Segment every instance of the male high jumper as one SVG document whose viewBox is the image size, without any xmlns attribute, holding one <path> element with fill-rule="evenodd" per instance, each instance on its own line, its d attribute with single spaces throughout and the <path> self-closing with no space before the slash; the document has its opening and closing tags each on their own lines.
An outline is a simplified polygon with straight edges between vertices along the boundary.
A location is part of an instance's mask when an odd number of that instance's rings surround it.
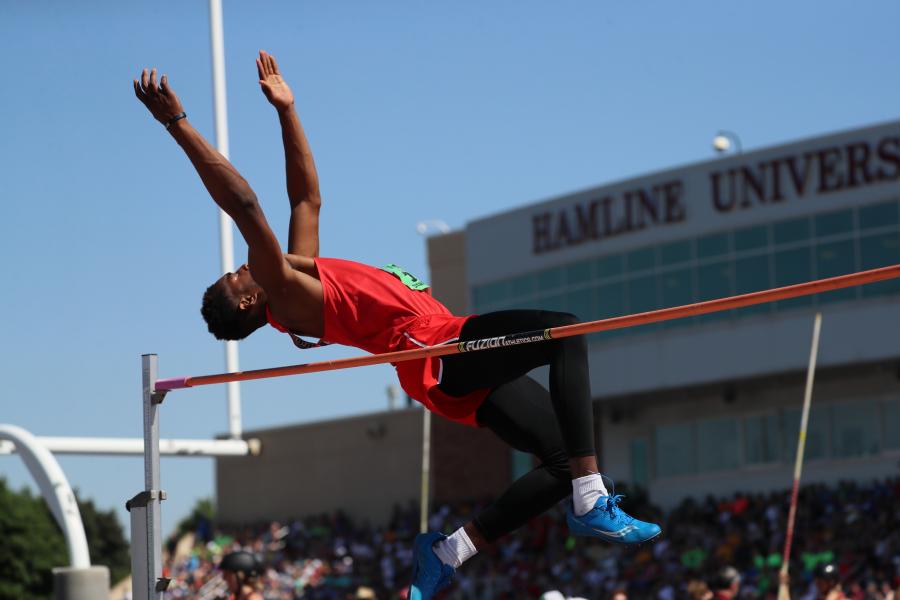
<svg viewBox="0 0 900 600">
<path fill-rule="evenodd" d="M 248 263 L 216 280 L 204 293 L 201 311 L 211 333 L 218 339 L 240 340 L 267 323 L 290 336 L 299 348 L 318 345 L 301 339 L 305 336 L 380 353 L 543 329 L 577 323 L 572 314 L 533 310 L 509 310 L 474 316 L 456 316 L 430 295 L 425 284 L 394 265 L 379 269 L 351 261 L 319 257 L 318 223 L 321 201 L 318 180 L 312 154 L 294 106 L 294 95 L 281 76 L 274 57 L 261 50 L 257 62 L 260 88 L 279 115 L 285 154 L 287 189 L 291 210 L 287 255 L 283 253 L 252 189 L 232 165 L 193 128 L 165 75 L 157 82 L 156 68 L 134 81 L 135 94 L 184 150 L 216 204 L 232 217 L 248 246 Z M 586 341 L 580 336 L 458 355 L 401 362 L 395 365 L 403 390 L 427 408 L 455 422 L 488 428 L 513 448 L 536 455 L 542 464 L 513 483 L 494 503 L 449 537 L 433 532 L 417 536 L 410 599 L 429 599 L 449 582 L 456 568 L 483 548 L 570 496 L 567 519 L 571 533 L 626 544 L 646 542 L 661 533 L 658 525 L 637 520 L 618 508 L 620 499 L 600 475 L 595 451 Z M 550 366 L 549 392 L 526 374 L 543 364 Z"/>
</svg>

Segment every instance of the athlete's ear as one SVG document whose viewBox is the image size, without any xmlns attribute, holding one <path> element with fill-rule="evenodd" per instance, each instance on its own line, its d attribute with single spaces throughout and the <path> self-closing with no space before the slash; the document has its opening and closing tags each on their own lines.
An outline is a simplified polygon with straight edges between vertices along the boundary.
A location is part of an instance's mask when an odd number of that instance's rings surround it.
<svg viewBox="0 0 900 600">
<path fill-rule="evenodd" d="M 251 294 L 245 294 L 241 296 L 239 301 L 238 306 L 240 310 L 247 310 L 254 306 L 258 301 L 258 294 L 259 293 L 255 292 Z"/>
</svg>

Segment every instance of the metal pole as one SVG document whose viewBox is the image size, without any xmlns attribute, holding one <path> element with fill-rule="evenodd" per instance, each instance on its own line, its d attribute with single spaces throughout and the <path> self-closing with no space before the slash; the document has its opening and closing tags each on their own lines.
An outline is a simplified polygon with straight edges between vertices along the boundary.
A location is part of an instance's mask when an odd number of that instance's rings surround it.
<svg viewBox="0 0 900 600">
<path fill-rule="evenodd" d="M 420 533 L 426 533 L 428 529 L 429 499 L 430 491 L 430 449 L 431 427 L 431 412 L 425 408 L 423 411 L 423 434 L 422 457 L 421 480 L 420 521 Z"/>
<path fill-rule="evenodd" d="M 142 438 L 103 438 L 57 437 L 42 436 L 35 438 L 39 444 L 55 455 L 63 454 L 72 455 L 142 455 L 144 451 L 144 442 Z M 160 439 L 160 455 L 167 455 L 191 457 L 254 456 L 259 455 L 261 448 L 260 439 L 255 438 L 246 440 L 221 439 L 217 440 L 187 439 Z M 7 455 L 18 451 L 18 446 L 10 441 L 3 440 L 2 430 L 5 426 L 0 423 L 0 455 Z"/>
<path fill-rule="evenodd" d="M 135 600 L 161 600 L 170 580 L 162 577 L 161 535 L 161 501 L 166 497 L 160 486 L 159 420 L 158 409 L 164 394 L 155 390 L 157 378 L 157 355 L 142 355 L 144 459 L 144 490 L 125 504 L 131 515 L 131 536 L 133 596 Z"/>
<path fill-rule="evenodd" d="M 229 159 L 229 140 L 228 136 L 225 73 L 223 24 L 221 0 L 209 0 L 212 63 L 215 134 L 215 141 L 217 149 L 225 158 Z M 220 261 L 223 274 L 234 271 L 233 231 L 232 220 L 225 212 L 219 209 Z M 241 418 L 240 391 L 239 382 L 228 382 L 226 389 L 227 399 L 229 433 L 232 439 L 239 439 L 242 433 Z M 225 341 L 225 359 L 227 372 L 235 372 L 239 370 L 238 345 L 236 341 Z"/>
<path fill-rule="evenodd" d="M 160 479 L 159 428 L 159 410 L 154 401 L 155 384 L 157 377 L 157 355 L 144 355 L 142 359 L 143 403 L 143 424 L 145 444 L 144 455 L 145 490 L 153 492 L 161 490 Z M 153 558 L 159 557 L 161 552 L 160 536 L 161 532 L 161 518 L 160 503 L 158 499 L 151 504 L 149 523 L 153 529 L 148 529 L 148 533 L 152 533 L 153 548 Z M 152 572 L 158 577 L 161 573 L 161 565 L 154 561 L 155 568 Z"/>
<path fill-rule="evenodd" d="M 780 572 L 779 600 L 789 600 L 789 582 L 788 578 L 790 554 L 796 513 L 800 478 L 801 478 L 809 415 L 820 334 L 822 317 L 820 313 L 816 313 L 814 322 L 813 335 L 804 394 L 804 401 L 798 438 L 797 451 L 795 462 L 792 490 L 783 556 Z"/>
</svg>

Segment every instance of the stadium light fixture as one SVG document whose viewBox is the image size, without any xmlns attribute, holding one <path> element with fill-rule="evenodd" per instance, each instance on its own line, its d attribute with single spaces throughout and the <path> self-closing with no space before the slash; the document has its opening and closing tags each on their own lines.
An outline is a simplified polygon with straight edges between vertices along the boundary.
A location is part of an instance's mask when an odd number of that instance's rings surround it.
<svg viewBox="0 0 900 600">
<path fill-rule="evenodd" d="M 440 219 L 431 219 L 418 222 L 416 225 L 416 229 L 419 234 L 424 235 L 430 230 L 436 231 L 442 234 L 448 233 L 450 229 L 449 225 L 444 221 Z"/>
<path fill-rule="evenodd" d="M 716 152 L 722 154 L 732 151 L 736 154 L 742 153 L 742 145 L 739 136 L 734 132 L 726 130 L 720 130 L 713 139 L 713 147 Z"/>
</svg>

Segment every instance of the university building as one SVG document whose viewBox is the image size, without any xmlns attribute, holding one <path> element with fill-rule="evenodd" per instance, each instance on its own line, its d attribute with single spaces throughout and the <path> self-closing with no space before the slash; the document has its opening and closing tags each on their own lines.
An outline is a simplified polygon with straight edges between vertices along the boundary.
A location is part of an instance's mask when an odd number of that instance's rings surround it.
<svg viewBox="0 0 900 600">
<path fill-rule="evenodd" d="M 735 295 L 900 263 L 900 121 L 726 157 L 581 191 L 472 221 L 463 230 L 429 239 L 429 256 L 436 295 L 457 309 L 478 313 L 511 308 L 536 308 L 572 312 L 585 322 Z M 806 456 L 805 482 L 894 476 L 900 468 L 900 280 L 588 336 L 601 465 L 612 476 L 647 487 L 654 501 L 668 507 L 687 495 L 784 488 L 790 484 L 815 312 L 823 313 L 823 325 Z M 513 456 L 513 470 L 520 472 L 530 467 L 529 457 Z"/>
</svg>

